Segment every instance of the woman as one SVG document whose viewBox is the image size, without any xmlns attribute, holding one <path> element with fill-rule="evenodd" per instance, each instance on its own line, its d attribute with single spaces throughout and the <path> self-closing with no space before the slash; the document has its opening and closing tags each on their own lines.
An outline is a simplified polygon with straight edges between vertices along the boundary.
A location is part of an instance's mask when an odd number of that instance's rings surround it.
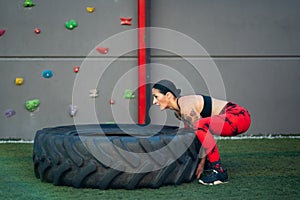
<svg viewBox="0 0 300 200">
<path fill-rule="evenodd" d="M 236 136 L 248 130 L 251 121 L 249 112 L 244 108 L 234 103 L 213 98 L 209 96 L 201 95 L 196 95 L 180 96 L 180 89 L 177 89 L 175 85 L 169 80 L 162 80 L 153 85 L 152 90 L 153 100 L 153 104 L 160 106 L 160 110 L 170 109 L 175 111 L 175 116 L 184 122 L 186 128 L 191 128 L 195 131 L 196 135 L 204 149 L 206 157 L 200 155 L 201 159 L 196 172 L 196 176 L 199 180 L 199 183 L 206 185 L 214 185 L 228 182 L 228 178 L 226 170 L 223 169 L 217 145 L 213 135 L 230 136 Z M 201 175 L 203 171 L 204 163 L 211 168 L 210 173 L 205 176 Z"/>
</svg>

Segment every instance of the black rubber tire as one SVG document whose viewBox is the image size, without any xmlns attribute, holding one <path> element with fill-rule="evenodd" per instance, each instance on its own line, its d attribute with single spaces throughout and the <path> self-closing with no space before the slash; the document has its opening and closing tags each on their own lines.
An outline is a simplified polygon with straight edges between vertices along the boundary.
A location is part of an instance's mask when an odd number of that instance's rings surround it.
<svg viewBox="0 0 300 200">
<path fill-rule="evenodd" d="M 34 141 L 33 158 L 35 176 L 43 181 L 52 183 L 55 185 L 61 185 L 72 186 L 78 188 L 98 188 L 102 189 L 117 188 L 133 189 L 146 187 L 153 188 L 157 188 L 163 185 L 176 185 L 186 182 L 190 182 L 195 179 L 195 172 L 199 161 L 198 154 L 201 145 L 196 138 L 194 132 L 171 126 L 163 126 L 155 125 L 141 126 L 126 124 L 121 125 L 109 124 L 96 125 L 64 126 L 59 127 L 47 128 L 37 131 Z M 106 149 L 106 143 L 110 143 L 124 150 L 136 153 L 146 153 L 155 152 L 154 156 L 148 156 L 146 160 L 141 160 L 135 156 L 124 156 L 117 148 L 111 149 Z M 176 158 L 176 148 L 167 148 L 170 153 L 160 152 L 161 148 L 167 146 L 172 141 L 176 145 L 172 147 L 185 145 L 186 151 Z M 129 163 L 134 171 L 120 170 L 110 165 L 120 165 L 120 163 Z M 93 144 L 93 149 L 99 151 L 100 160 L 95 157 L 88 149 L 86 145 L 86 141 L 93 141 L 88 145 Z M 113 157 L 119 161 L 114 163 Z M 120 169 L 124 169 L 127 167 L 121 166 Z M 149 171 L 144 172 L 145 168 Z"/>
</svg>

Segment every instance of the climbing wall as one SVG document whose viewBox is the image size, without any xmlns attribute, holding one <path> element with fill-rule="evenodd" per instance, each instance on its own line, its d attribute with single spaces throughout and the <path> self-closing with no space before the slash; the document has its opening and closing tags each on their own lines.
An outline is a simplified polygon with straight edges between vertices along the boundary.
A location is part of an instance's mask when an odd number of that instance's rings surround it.
<svg viewBox="0 0 300 200">
<path fill-rule="evenodd" d="M 137 52 L 133 50 L 129 52 L 125 52 L 121 55 L 114 53 L 128 45 L 132 45 L 132 49 L 137 49 L 135 38 L 126 38 L 124 43 L 107 42 L 105 46 L 101 46 L 102 42 L 121 32 L 137 28 L 137 6 L 135 0 L 117 0 L 111 1 L 101 0 L 87 1 L 77 0 L 63 1 L 53 0 L 49 1 L 43 0 L 29 1 L 14 0 L 4 2 L 0 8 L 0 68 L 1 72 L 0 87 L 1 94 L 0 109 L 1 113 L 0 122 L 0 138 L 12 138 L 33 139 L 36 130 L 47 127 L 69 124 L 74 124 L 74 117 L 86 115 L 90 111 L 83 106 L 73 104 L 80 102 L 74 98 L 74 93 L 81 95 L 83 100 L 92 105 L 96 116 L 99 123 L 114 123 L 113 110 L 118 110 L 121 122 L 128 123 L 137 120 L 136 96 L 137 80 L 137 73 L 126 73 L 137 66 Z M 130 109 L 130 116 L 122 108 L 124 107 Z M 90 79 L 99 73 L 99 77 L 94 77 L 92 83 Z M 120 84 L 120 79 L 126 74 L 127 75 Z"/>
</svg>

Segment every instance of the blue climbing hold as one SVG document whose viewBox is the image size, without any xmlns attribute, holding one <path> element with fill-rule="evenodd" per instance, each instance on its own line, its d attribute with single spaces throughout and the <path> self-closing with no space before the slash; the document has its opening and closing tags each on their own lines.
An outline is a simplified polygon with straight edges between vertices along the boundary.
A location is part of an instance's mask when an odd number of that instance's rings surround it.
<svg viewBox="0 0 300 200">
<path fill-rule="evenodd" d="M 16 113 L 16 111 L 12 109 L 8 109 L 4 112 L 4 116 L 8 118 L 9 118 L 15 115 Z"/>
<path fill-rule="evenodd" d="M 51 70 L 47 69 L 48 70 L 44 70 L 42 73 L 42 76 L 45 78 L 49 78 L 53 77 L 53 72 Z"/>
</svg>

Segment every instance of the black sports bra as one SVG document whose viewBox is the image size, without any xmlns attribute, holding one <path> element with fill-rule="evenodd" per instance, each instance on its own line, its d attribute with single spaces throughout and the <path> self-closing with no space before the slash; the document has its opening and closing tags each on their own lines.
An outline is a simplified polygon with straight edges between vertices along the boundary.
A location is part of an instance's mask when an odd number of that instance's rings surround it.
<svg viewBox="0 0 300 200">
<path fill-rule="evenodd" d="M 203 96 L 204 103 L 203 108 L 200 114 L 203 118 L 211 116 L 212 110 L 212 100 L 210 96 L 201 95 Z"/>
<path fill-rule="evenodd" d="M 202 118 L 209 117 L 211 116 L 212 110 L 212 100 L 210 96 L 200 95 L 203 97 L 204 103 L 203 108 L 200 114 Z M 177 105 L 180 110 L 180 107 L 178 103 L 179 98 L 177 98 Z"/>
</svg>

